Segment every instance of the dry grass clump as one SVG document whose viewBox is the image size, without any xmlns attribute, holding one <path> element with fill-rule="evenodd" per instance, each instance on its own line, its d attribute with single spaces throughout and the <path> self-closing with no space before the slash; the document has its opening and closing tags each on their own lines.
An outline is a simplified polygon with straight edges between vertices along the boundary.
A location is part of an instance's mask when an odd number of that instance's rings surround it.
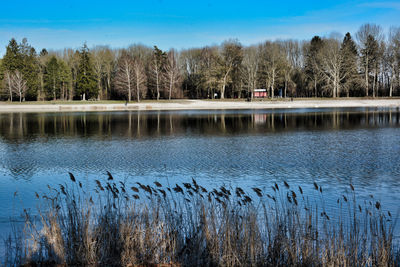
<svg viewBox="0 0 400 267">
<path fill-rule="evenodd" d="M 394 222 L 390 213 L 383 212 L 380 203 L 372 198 L 360 205 L 357 201 L 354 187 L 350 184 L 349 193 L 340 196 L 337 201 L 339 213 L 329 215 L 323 204 L 323 189 L 314 182 L 315 193 L 313 198 L 306 197 L 301 187 L 293 188 L 284 181 L 282 186 L 273 184 L 271 194 L 255 187 L 249 193 L 240 188 L 222 187 L 209 190 L 199 185 L 194 179 L 189 183 L 165 187 L 158 182 L 151 185 L 136 183 L 128 186 L 123 182 L 117 182 L 109 172 L 107 181 L 96 181 L 96 193 L 91 197 L 71 173 L 72 185 L 59 185 L 58 189 L 49 187 L 49 193 L 37 197 L 42 200 L 39 208 L 40 220 L 35 220 L 25 211 L 26 221 L 23 235 L 8 239 L 5 265 L 35 264 L 41 266 L 57 265 L 80 266 L 398 266 L 400 262 L 400 253 L 393 243 Z"/>
</svg>

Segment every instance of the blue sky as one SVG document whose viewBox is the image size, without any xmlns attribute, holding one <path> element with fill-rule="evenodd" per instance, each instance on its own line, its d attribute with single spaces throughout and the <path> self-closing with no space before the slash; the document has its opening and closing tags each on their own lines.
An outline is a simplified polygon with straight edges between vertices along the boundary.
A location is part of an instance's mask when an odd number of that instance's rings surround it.
<svg viewBox="0 0 400 267">
<path fill-rule="evenodd" d="M 352 33 L 356 32 L 360 25 L 366 22 L 380 24 L 386 31 L 391 25 L 400 26 L 400 2 L 376 1 L 295 1 L 291 0 L 281 1 L 258 1 L 254 0 L 242 1 L 189 1 L 150 0 L 138 1 L 102 0 L 94 1 L 58 0 L 24 1 L 7 1 L 2 3 L 0 21 L 0 55 L 3 55 L 8 41 L 13 37 L 19 41 L 26 36 L 29 43 L 39 50 L 44 47 L 49 49 L 76 48 L 87 42 L 88 46 L 99 45 L 109 45 L 113 47 L 124 47 L 134 43 L 140 43 L 151 46 L 156 44 L 163 49 L 196 47 L 213 44 L 218 44 L 229 38 L 237 38 L 245 45 L 257 43 L 265 40 L 286 39 L 309 39 L 315 35 L 327 35 L 334 31 L 343 34 L 348 31 Z"/>
</svg>

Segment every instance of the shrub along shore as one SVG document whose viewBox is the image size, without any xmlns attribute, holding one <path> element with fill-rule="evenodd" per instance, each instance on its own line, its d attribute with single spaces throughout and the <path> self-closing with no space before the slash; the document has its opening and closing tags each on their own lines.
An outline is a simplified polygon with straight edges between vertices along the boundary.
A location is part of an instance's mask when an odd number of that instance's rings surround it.
<svg viewBox="0 0 400 267">
<path fill-rule="evenodd" d="M 181 184 L 169 185 L 168 180 L 161 183 L 157 181 L 149 185 L 116 181 L 110 172 L 104 181 L 96 180 L 96 187 L 90 190 L 70 173 L 71 182 L 61 184 L 56 188 L 48 187 L 48 193 L 35 193 L 40 203 L 36 217 L 25 211 L 26 222 L 23 231 L 17 231 L 6 242 L 5 266 L 153 266 L 157 264 L 168 266 L 397 266 L 400 262 L 400 252 L 393 239 L 395 220 L 390 212 L 383 211 L 381 203 L 370 196 L 369 201 L 359 201 L 356 188 L 349 184 L 347 193 L 337 195 L 338 212 L 332 213 L 324 207 L 324 192 L 320 184 L 314 183 L 312 191 L 307 194 L 301 186 L 290 185 L 285 181 L 271 184 L 271 190 L 252 188 L 249 193 L 239 187 L 204 188 L 193 179 Z"/>
<path fill-rule="evenodd" d="M 0 103 L 0 113 L 21 112 L 53 112 L 106 111 L 137 110 L 207 110 L 230 109 L 281 109 L 304 108 L 334 108 L 357 107 L 369 107 L 373 108 L 380 107 L 396 108 L 400 107 L 400 98 L 387 98 L 371 99 L 359 98 L 337 99 L 316 99 L 308 98 L 306 99 L 295 99 L 292 101 L 288 99 L 261 100 L 249 102 L 242 100 L 238 100 L 234 101 L 230 100 L 183 100 L 161 101 L 124 102 L 118 101 L 64 101 L 44 102 L 16 103 L 4 102 Z"/>
</svg>

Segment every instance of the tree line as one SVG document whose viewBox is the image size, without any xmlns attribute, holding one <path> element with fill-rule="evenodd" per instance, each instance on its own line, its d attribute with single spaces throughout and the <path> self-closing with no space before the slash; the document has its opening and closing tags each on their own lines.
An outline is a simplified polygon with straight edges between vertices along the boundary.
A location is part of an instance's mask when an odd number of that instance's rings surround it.
<svg viewBox="0 0 400 267">
<path fill-rule="evenodd" d="M 122 99 L 139 101 L 143 99 L 168 99 L 189 98 L 196 99 L 219 98 L 238 98 L 253 97 L 255 89 L 260 88 L 266 89 L 270 97 L 338 97 L 365 96 L 369 97 L 386 96 L 400 96 L 400 27 L 391 27 L 387 35 L 384 35 L 382 27 L 374 24 L 363 24 L 353 37 L 349 32 L 343 37 L 336 34 L 326 37 L 315 36 L 309 41 L 289 40 L 267 41 L 256 45 L 244 46 L 237 40 L 233 39 L 228 40 L 219 45 L 187 49 L 179 51 L 172 49 L 164 52 L 156 46 L 133 45 L 123 49 L 112 49 L 106 46 L 97 46 L 90 49 L 85 44 L 78 51 L 68 48 L 58 51 L 49 51 L 43 48 L 39 53 L 24 39 L 19 43 L 14 39 L 10 40 L 0 64 L 0 99 L 12 101 L 39 100 L 97 100 Z"/>
</svg>

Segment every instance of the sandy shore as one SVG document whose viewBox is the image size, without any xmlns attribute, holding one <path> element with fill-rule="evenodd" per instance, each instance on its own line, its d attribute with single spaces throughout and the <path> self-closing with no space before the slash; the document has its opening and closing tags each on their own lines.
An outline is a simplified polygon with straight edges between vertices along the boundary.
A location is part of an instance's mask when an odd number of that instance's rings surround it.
<svg viewBox="0 0 400 267">
<path fill-rule="evenodd" d="M 307 100 L 297 99 L 293 101 L 288 100 L 260 101 L 247 102 L 245 101 L 218 101 L 196 100 L 184 100 L 151 102 L 147 102 L 123 104 L 118 104 L 89 102 L 82 104 L 82 102 L 73 102 L 66 104 L 48 103 L 50 104 L 24 104 L 0 103 L 0 113 L 21 112 L 62 112 L 85 111 L 109 111 L 132 110 L 206 110 L 229 109 L 276 109 L 315 108 L 328 108 L 351 107 L 400 107 L 400 99 L 352 99 L 318 100 L 307 99 Z"/>
</svg>

